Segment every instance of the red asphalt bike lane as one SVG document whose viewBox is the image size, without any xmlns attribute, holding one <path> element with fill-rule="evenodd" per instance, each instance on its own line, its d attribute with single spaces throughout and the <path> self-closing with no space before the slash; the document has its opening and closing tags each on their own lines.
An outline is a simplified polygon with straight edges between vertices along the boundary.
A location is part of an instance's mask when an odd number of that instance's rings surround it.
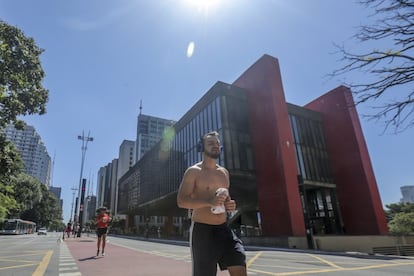
<svg viewBox="0 0 414 276">
<path fill-rule="evenodd" d="M 106 244 L 105 256 L 96 256 L 96 238 L 72 238 L 64 240 L 78 266 L 79 270 L 83 276 L 98 276 L 112 275 L 127 276 L 131 275 L 135 276 L 139 275 L 146 276 L 180 276 L 191 275 L 191 263 L 137 251 L 127 248 L 109 243 Z M 218 271 L 217 275 L 229 275 L 227 271 Z"/>
</svg>

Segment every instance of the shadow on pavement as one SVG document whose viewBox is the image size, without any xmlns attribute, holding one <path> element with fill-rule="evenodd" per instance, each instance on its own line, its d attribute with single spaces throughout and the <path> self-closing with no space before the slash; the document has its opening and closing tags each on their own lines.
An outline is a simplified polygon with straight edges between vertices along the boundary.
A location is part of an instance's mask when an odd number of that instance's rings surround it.
<svg viewBox="0 0 414 276">
<path fill-rule="evenodd" d="M 94 260 L 100 257 L 92 256 L 91 257 L 83 258 L 77 260 L 82 262 L 83 261 Z"/>
</svg>

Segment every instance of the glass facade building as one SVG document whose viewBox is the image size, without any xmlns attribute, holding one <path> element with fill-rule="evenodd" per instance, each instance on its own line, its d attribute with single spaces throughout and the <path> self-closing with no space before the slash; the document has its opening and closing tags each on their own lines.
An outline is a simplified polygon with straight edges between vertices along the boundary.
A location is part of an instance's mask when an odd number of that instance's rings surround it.
<svg viewBox="0 0 414 276">
<path fill-rule="evenodd" d="M 33 126 L 27 125 L 22 130 L 16 129 L 13 125 L 9 125 L 4 129 L 6 138 L 14 144 L 19 152 L 24 163 L 25 172 L 30 175 L 36 178 L 41 182 L 47 186 L 51 185 L 50 184 L 50 177 L 52 164 L 51 163 L 51 159 L 43 142 L 40 136 L 37 132 Z"/>
<path fill-rule="evenodd" d="M 289 119 L 291 126 L 294 139 L 294 147 L 297 161 L 298 173 L 298 181 L 306 228 L 310 230 L 315 234 L 337 234 L 342 233 L 342 225 L 336 193 L 336 185 L 334 181 L 328 154 L 322 117 L 320 113 L 290 104 L 288 104 Z"/>
<path fill-rule="evenodd" d="M 136 147 L 135 157 L 136 161 L 140 160 L 155 144 L 159 142 L 165 129 L 165 128 L 169 127 L 175 123 L 174 121 L 157 117 L 146 115 L 140 113 L 138 116 L 137 125 L 137 134 L 135 143 Z"/>
<path fill-rule="evenodd" d="M 265 55 L 240 76 L 233 84 L 218 82 L 177 122 L 164 130 L 161 141 L 156 144 L 119 179 L 118 211 L 128 215 L 128 225 L 133 227 L 132 222 L 153 217 L 165 217 L 166 232 L 176 236 L 174 221 L 185 221 L 187 210 L 178 208 L 176 201 L 177 192 L 185 170 L 203 159 L 196 146 L 201 136 L 210 131 L 218 131 L 223 147 L 218 163 L 230 172 L 230 196 L 237 201 L 237 211 L 229 223 L 243 236 L 278 236 L 281 246 L 287 246 L 287 237 L 299 237 L 306 240 L 308 235 L 349 234 L 388 234 L 381 202 L 364 140 L 350 90 L 344 87 L 338 87 L 303 107 L 290 104 L 285 101 L 278 62 L 275 58 Z"/>
<path fill-rule="evenodd" d="M 219 132 L 221 141 L 223 145 L 223 150 L 218 160 L 219 164 L 227 168 L 230 174 L 231 182 L 230 192 L 233 198 L 237 198 L 239 208 L 252 209 L 254 218 L 255 212 L 254 179 L 254 159 L 249 130 L 246 95 L 244 90 L 228 84 L 218 82 L 175 124 L 171 127 L 166 129 L 162 140 L 157 144 L 122 177 L 119 182 L 119 212 L 130 213 L 137 215 L 178 216 L 186 216 L 186 211 L 177 207 L 176 202 L 176 195 L 183 175 L 186 169 L 196 163 L 201 161 L 201 153 L 197 151 L 196 146 L 201 136 L 208 132 L 215 130 Z"/>
<path fill-rule="evenodd" d="M 401 201 L 399 202 L 404 203 L 414 203 L 414 186 L 412 185 L 410 186 L 404 186 L 400 187 L 401 192 L 402 196 Z"/>
</svg>

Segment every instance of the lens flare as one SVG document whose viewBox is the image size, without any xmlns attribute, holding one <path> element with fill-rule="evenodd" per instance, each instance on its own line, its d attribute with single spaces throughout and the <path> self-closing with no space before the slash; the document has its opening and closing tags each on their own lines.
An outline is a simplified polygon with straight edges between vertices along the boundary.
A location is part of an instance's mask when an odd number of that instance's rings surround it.
<svg viewBox="0 0 414 276">
<path fill-rule="evenodd" d="M 168 127 L 164 129 L 162 140 L 161 142 L 159 156 L 161 160 L 167 160 L 169 156 L 171 147 L 172 146 L 172 142 L 174 138 L 175 134 L 175 129 L 172 127 Z"/>
<path fill-rule="evenodd" d="M 195 49 L 195 44 L 192 40 L 188 45 L 187 50 L 187 57 L 190 58 L 192 57 Z"/>
</svg>

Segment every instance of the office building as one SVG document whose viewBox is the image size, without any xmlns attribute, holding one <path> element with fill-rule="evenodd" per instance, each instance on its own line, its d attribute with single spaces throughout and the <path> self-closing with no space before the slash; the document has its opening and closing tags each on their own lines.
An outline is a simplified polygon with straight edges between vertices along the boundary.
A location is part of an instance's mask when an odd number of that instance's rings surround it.
<svg viewBox="0 0 414 276">
<path fill-rule="evenodd" d="M 163 135 L 164 131 L 167 127 L 170 127 L 176 122 L 171 120 L 156 117 L 142 114 L 140 113 L 138 116 L 137 128 L 136 145 L 136 151 L 135 155 L 136 161 L 140 160 L 144 154 L 150 150 L 157 142 L 159 142 Z"/>
<path fill-rule="evenodd" d="M 100 168 L 98 172 L 97 183 L 97 208 L 104 206 L 108 208 L 111 213 L 113 213 L 115 209 L 115 198 L 117 178 L 118 163 L 118 159 L 114 159 L 111 163 L 109 163 L 105 166 Z"/>
<path fill-rule="evenodd" d="M 404 186 L 400 187 L 401 192 L 402 196 L 401 203 L 414 203 L 414 187 L 413 185 L 411 186 Z"/>
<path fill-rule="evenodd" d="M 118 165 L 117 170 L 117 177 L 115 191 L 115 195 L 114 199 L 115 201 L 114 206 L 115 208 L 113 213 L 115 216 L 118 215 L 117 209 L 118 203 L 118 184 L 119 178 L 127 172 L 135 163 L 135 141 L 125 140 L 121 143 L 121 144 L 119 148 Z"/>
<path fill-rule="evenodd" d="M 17 130 L 13 125 L 9 125 L 4 129 L 6 138 L 14 144 L 19 152 L 24 163 L 24 169 L 25 173 L 34 177 L 44 184 L 48 186 L 50 185 L 51 163 L 51 159 L 44 144 L 43 143 L 40 136 L 36 131 L 34 127 L 29 125 L 26 125 L 23 130 Z"/>
<path fill-rule="evenodd" d="M 88 195 L 86 198 L 86 210 L 87 210 L 86 214 L 86 218 L 85 222 L 91 221 L 95 220 L 97 207 L 97 200 L 96 196 L 92 195 Z"/>
<path fill-rule="evenodd" d="M 135 141 L 127 140 L 123 140 L 119 148 L 118 164 L 117 179 L 118 179 L 130 169 L 135 163 L 134 153 L 135 149 Z"/>
<path fill-rule="evenodd" d="M 57 187 L 49 186 L 49 191 L 53 193 L 57 199 L 59 203 L 59 205 L 61 208 L 62 210 L 63 206 L 63 200 L 61 198 L 61 189 L 62 189 L 61 187 Z"/>
</svg>

